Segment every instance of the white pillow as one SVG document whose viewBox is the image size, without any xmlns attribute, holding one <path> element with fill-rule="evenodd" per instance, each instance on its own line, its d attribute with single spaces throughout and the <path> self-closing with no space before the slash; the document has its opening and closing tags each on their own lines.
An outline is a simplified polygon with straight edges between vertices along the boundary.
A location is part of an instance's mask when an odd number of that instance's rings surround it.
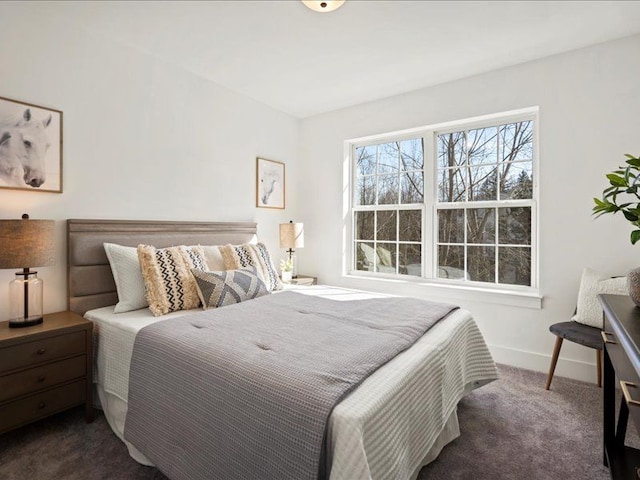
<svg viewBox="0 0 640 480">
<path fill-rule="evenodd" d="M 206 261 L 208 265 L 210 271 L 225 271 L 225 263 L 219 248 L 216 244 L 215 246 L 201 246 L 205 256 Z"/>
<path fill-rule="evenodd" d="M 119 301 L 115 306 L 114 313 L 122 313 L 143 308 L 148 307 L 148 302 L 146 298 L 145 286 L 138 257 L 137 248 L 133 247 L 128 247 L 110 243 L 104 243 L 105 252 L 109 260 L 116 286 Z"/>
<path fill-rule="evenodd" d="M 620 277 L 612 278 L 586 267 L 583 272 L 578 296 L 577 311 L 572 320 L 584 324 L 602 329 L 603 327 L 603 310 L 597 296 L 599 294 L 615 294 L 628 295 L 627 281 L 626 277 Z"/>
</svg>

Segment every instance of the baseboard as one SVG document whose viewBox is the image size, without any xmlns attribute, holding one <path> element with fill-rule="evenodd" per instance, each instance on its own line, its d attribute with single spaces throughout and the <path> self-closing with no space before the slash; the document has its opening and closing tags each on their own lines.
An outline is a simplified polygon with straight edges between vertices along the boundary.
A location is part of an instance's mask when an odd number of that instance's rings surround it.
<svg viewBox="0 0 640 480">
<path fill-rule="evenodd" d="M 496 363 L 500 363 L 526 369 L 547 373 L 549 369 L 551 360 L 551 355 L 547 355 L 511 348 L 493 345 L 488 346 Z M 566 377 L 591 383 L 596 383 L 596 371 L 595 358 L 593 363 L 563 358 L 561 354 L 558 360 L 554 376 Z"/>
</svg>

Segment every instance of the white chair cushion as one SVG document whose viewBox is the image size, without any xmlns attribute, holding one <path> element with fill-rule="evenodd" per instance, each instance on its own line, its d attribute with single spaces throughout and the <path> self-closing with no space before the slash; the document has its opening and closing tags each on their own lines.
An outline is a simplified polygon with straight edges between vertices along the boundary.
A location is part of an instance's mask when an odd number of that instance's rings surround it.
<svg viewBox="0 0 640 480">
<path fill-rule="evenodd" d="M 603 327 L 603 310 L 597 296 L 599 294 L 615 294 L 628 295 L 627 281 L 626 277 L 621 277 L 611 278 L 608 276 L 589 268 L 585 268 L 583 272 L 578 296 L 577 311 L 571 320 L 584 324 L 602 329 Z"/>
</svg>

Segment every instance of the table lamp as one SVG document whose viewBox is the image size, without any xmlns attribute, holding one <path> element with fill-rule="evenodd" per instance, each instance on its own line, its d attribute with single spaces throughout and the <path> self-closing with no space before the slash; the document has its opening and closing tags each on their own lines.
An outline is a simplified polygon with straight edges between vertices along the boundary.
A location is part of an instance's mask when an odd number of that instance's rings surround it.
<svg viewBox="0 0 640 480">
<path fill-rule="evenodd" d="M 293 266 L 292 277 L 297 278 L 297 265 L 294 248 L 304 248 L 304 223 L 294 223 L 291 221 L 288 223 L 280 224 L 279 228 L 280 238 L 280 248 L 288 249 L 289 258 Z"/>
<path fill-rule="evenodd" d="M 21 220 L 0 220 L 0 269 L 22 268 L 22 271 L 16 273 L 17 278 L 10 282 L 10 308 L 9 327 L 25 327 L 40 324 L 43 320 L 43 285 L 41 280 L 37 278 L 37 271 L 31 271 L 29 267 L 53 265 L 54 261 L 54 228 L 55 222 L 51 220 L 31 220 L 28 215 L 24 214 Z"/>
</svg>

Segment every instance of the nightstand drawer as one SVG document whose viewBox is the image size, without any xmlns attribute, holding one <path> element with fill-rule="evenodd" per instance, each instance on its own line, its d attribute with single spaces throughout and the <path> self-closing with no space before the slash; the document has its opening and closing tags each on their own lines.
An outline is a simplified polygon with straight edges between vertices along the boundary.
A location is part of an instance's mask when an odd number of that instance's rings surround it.
<svg viewBox="0 0 640 480">
<path fill-rule="evenodd" d="M 84 402 L 86 397 L 86 381 L 79 381 L 74 383 L 60 387 L 16 401 L 8 403 L 0 407 L 0 433 L 2 432 L 32 421 L 66 409 Z"/>
<path fill-rule="evenodd" d="M 33 368 L 9 375 L 0 377 L 0 403 L 7 400 L 71 380 L 82 377 L 86 375 L 86 355 L 80 356 L 38 367 Z"/>
<path fill-rule="evenodd" d="M 84 332 L 74 332 L 64 335 L 56 336 L 42 340 L 24 343 L 19 345 L 4 348 L 0 348 L 0 373 L 22 368 L 63 357 L 86 352 L 86 336 Z"/>
<path fill-rule="evenodd" d="M 640 380 L 623 346 L 614 331 L 609 319 L 605 318 L 605 327 L 603 333 L 603 339 L 607 339 L 604 345 L 615 371 L 618 382 L 623 382 L 627 384 L 627 390 L 633 403 L 628 404 L 630 416 L 637 427 L 640 427 L 640 405 L 634 402 L 640 401 Z M 617 383 L 617 387 L 621 386 L 621 383 Z"/>
</svg>

